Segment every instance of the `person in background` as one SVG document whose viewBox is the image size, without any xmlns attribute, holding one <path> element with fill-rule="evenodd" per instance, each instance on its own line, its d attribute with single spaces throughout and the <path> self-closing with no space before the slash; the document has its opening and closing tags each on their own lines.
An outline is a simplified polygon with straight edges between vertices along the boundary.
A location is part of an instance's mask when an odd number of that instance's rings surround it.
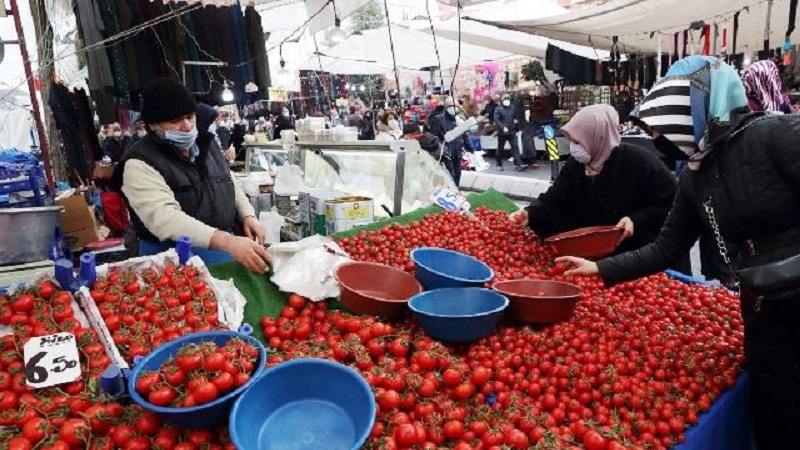
<svg viewBox="0 0 800 450">
<path fill-rule="evenodd" d="M 245 194 L 235 181 L 216 141 L 210 131 L 198 130 L 196 114 L 197 106 L 191 93 L 177 81 L 166 77 L 150 82 L 142 92 L 143 104 L 141 117 L 150 132 L 126 153 L 114 173 L 115 186 L 127 199 L 133 229 L 140 241 L 140 253 L 145 255 L 158 253 L 175 246 L 175 241 L 184 235 L 192 239 L 193 251 L 208 264 L 235 259 L 252 271 L 263 273 L 267 270 L 268 256 L 263 246 L 265 234 Z M 237 222 L 241 223 L 246 238 L 231 234 Z"/>
<path fill-rule="evenodd" d="M 350 105 L 349 110 L 349 114 L 346 119 L 346 126 L 361 129 L 362 123 L 362 116 L 358 113 L 358 109 L 356 105 Z"/>
<path fill-rule="evenodd" d="M 295 130 L 295 123 L 293 118 L 290 112 L 288 107 L 284 105 L 281 110 L 281 114 L 276 121 L 274 129 L 274 139 L 281 139 L 281 132 L 285 130 Z"/>
<path fill-rule="evenodd" d="M 368 110 L 364 115 L 361 122 L 361 127 L 359 130 L 359 140 L 375 140 L 376 136 L 375 132 L 375 128 L 374 111 Z"/>
<path fill-rule="evenodd" d="M 782 84 L 780 72 L 776 64 L 770 60 L 761 60 L 753 63 L 745 69 L 741 77 L 745 90 L 750 110 L 756 112 L 768 111 L 775 112 L 785 112 L 782 91 Z"/>
<path fill-rule="evenodd" d="M 796 289 L 800 282 L 795 258 L 800 252 L 800 118 L 796 115 L 767 115 L 763 113 L 750 113 L 744 87 L 736 70 L 715 57 L 692 56 L 675 62 L 663 79 L 652 88 L 640 105 L 639 118 L 648 125 L 657 147 L 674 146 L 689 154 L 688 167 L 681 174 L 678 191 L 661 232 L 654 242 L 638 250 L 593 262 L 577 258 L 562 258 L 556 261 L 569 267 L 568 275 L 599 275 L 608 287 L 659 272 L 689 250 L 704 230 L 709 230 L 721 241 L 738 243 L 741 250 L 737 255 L 720 250 L 731 260 L 730 270 L 736 272 L 740 282 L 741 313 L 744 324 L 744 349 L 750 381 L 750 408 L 754 419 L 755 443 L 759 449 L 792 450 L 800 448 L 800 329 L 800 295 Z M 759 285 L 749 276 L 754 271 L 764 279 L 781 279 L 784 283 L 765 282 Z"/>
<path fill-rule="evenodd" d="M 460 100 L 459 104 L 464 112 L 468 118 L 478 116 L 478 112 L 477 107 L 471 96 L 468 94 L 463 94 Z"/>
<path fill-rule="evenodd" d="M 339 110 L 336 106 L 332 106 L 330 110 L 331 125 L 331 129 L 338 126 L 342 126 L 344 123 L 340 114 Z"/>
<path fill-rule="evenodd" d="M 396 118 L 395 113 L 390 110 L 384 113 L 376 125 L 378 132 L 375 138 L 376 141 L 392 141 L 397 139 L 396 133 L 397 134 L 399 127 L 399 123 Z"/>
<path fill-rule="evenodd" d="M 134 132 L 129 141 L 125 151 L 145 136 L 146 136 L 147 132 L 144 122 L 140 120 L 137 120 L 134 125 Z"/>
<path fill-rule="evenodd" d="M 119 123 L 115 123 L 110 125 L 110 136 L 105 141 L 103 145 L 103 151 L 104 155 L 110 158 L 114 162 L 120 161 L 125 151 L 129 146 L 132 139 L 129 132 L 123 132 L 123 131 Z"/>
<path fill-rule="evenodd" d="M 461 173 L 461 163 L 463 152 L 466 151 L 472 152 L 473 150 L 469 135 L 469 133 L 464 133 L 445 145 L 447 149 L 448 155 L 452 162 L 450 169 L 453 180 L 458 187 L 460 183 Z M 435 135 L 440 141 L 444 142 L 446 133 L 458 127 L 456 118 L 457 111 L 452 97 L 447 97 L 444 102 L 444 113 L 437 115 L 433 121 L 429 122 L 431 129 L 431 133 Z"/>
<path fill-rule="evenodd" d="M 525 210 L 516 215 L 526 217 L 528 226 L 541 238 L 589 226 L 618 226 L 624 228 L 623 240 L 618 248 L 620 252 L 641 248 L 656 239 L 671 206 L 677 187 L 675 176 L 652 152 L 633 145 L 622 144 L 618 129 L 619 117 L 617 111 L 609 105 L 593 105 L 581 109 L 561 131 L 570 141 L 571 157 L 562 169 L 554 184 Z M 688 251 L 681 267 L 683 273 L 691 273 Z"/>
<path fill-rule="evenodd" d="M 498 96 L 493 96 L 488 94 L 483 97 L 486 103 L 480 113 L 480 115 L 486 119 L 490 125 L 493 125 L 495 121 L 495 110 L 498 105 L 499 100 Z"/>
<path fill-rule="evenodd" d="M 414 123 L 406 123 L 403 127 L 403 132 L 402 139 L 409 140 L 416 140 L 422 135 L 422 131 L 418 125 Z"/>
<path fill-rule="evenodd" d="M 515 116 L 515 111 L 511 103 L 511 97 L 506 93 L 502 98 L 502 103 L 494 109 L 494 122 L 497 129 L 498 145 L 495 155 L 497 170 L 502 171 L 504 170 L 503 166 L 502 153 L 505 148 L 506 142 L 510 143 L 513 160 L 517 171 L 524 171 L 528 169 L 528 165 L 524 163 L 520 155 L 519 146 L 517 135 L 517 126 Z"/>
<path fill-rule="evenodd" d="M 232 123 L 230 116 L 226 115 L 223 115 L 221 120 L 218 124 L 216 132 L 221 148 L 226 149 L 230 149 L 231 145 L 231 141 Z"/>
</svg>

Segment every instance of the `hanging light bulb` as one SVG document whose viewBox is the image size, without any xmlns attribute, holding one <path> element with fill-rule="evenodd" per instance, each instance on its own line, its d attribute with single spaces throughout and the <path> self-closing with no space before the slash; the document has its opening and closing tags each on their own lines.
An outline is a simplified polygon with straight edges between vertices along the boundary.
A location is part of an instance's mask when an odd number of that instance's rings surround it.
<svg viewBox="0 0 800 450">
<path fill-rule="evenodd" d="M 348 83 L 346 83 L 345 88 L 346 90 L 350 90 L 351 89 L 351 85 Z"/>
<path fill-rule="evenodd" d="M 229 89 L 229 85 L 226 79 L 223 84 L 224 89 L 223 90 L 221 95 L 222 101 L 228 103 L 233 101 L 234 100 L 234 96 L 233 92 Z"/>
<path fill-rule="evenodd" d="M 329 32 L 329 38 L 335 43 L 339 43 L 345 40 L 347 36 L 345 32 L 341 27 L 341 21 L 337 16 L 335 19 L 335 25 L 334 29 Z"/>
<path fill-rule="evenodd" d="M 289 71 L 285 66 L 286 65 L 285 61 L 281 58 L 280 63 L 281 69 L 277 73 L 276 81 L 277 81 L 279 87 L 285 87 L 291 83 L 291 75 Z"/>
<path fill-rule="evenodd" d="M 363 84 L 359 86 L 359 90 L 362 92 L 366 91 L 365 90 L 365 86 Z"/>
<path fill-rule="evenodd" d="M 745 46 L 744 54 L 743 65 L 745 68 L 751 65 L 752 63 L 752 59 L 751 55 L 749 51 L 749 46 Z"/>
</svg>

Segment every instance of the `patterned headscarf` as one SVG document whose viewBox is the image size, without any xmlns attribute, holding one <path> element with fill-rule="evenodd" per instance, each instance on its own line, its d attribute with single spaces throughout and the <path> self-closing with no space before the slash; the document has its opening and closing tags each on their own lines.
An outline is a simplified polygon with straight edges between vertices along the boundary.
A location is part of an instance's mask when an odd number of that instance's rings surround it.
<svg viewBox="0 0 800 450">
<path fill-rule="evenodd" d="M 782 85 L 780 73 L 778 68 L 774 62 L 769 60 L 762 60 L 752 64 L 743 72 L 742 79 L 747 97 L 750 101 L 750 107 L 755 111 L 780 111 L 782 100 L 782 96 L 781 91 Z"/>
<path fill-rule="evenodd" d="M 595 176 L 599 174 L 614 149 L 619 146 L 621 139 L 619 131 L 619 116 L 617 110 L 608 105 L 601 104 L 588 106 L 578 111 L 572 119 L 562 128 L 562 132 L 572 140 L 581 144 L 591 156 L 589 163 L 585 165 L 585 171 L 588 176 Z"/>
<path fill-rule="evenodd" d="M 644 99 L 634 115 L 673 143 L 690 156 L 689 167 L 694 170 L 698 169 L 701 161 L 710 149 L 712 131 L 730 126 L 733 111 L 747 106 L 747 98 L 737 71 L 718 58 L 707 56 L 691 56 L 676 62 L 661 81 L 655 85 Z"/>
</svg>

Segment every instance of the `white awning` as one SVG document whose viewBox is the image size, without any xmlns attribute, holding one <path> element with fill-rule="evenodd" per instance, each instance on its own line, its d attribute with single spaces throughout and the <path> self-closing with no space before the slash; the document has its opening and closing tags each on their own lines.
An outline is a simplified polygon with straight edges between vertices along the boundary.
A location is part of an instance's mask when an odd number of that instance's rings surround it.
<svg viewBox="0 0 800 450">
<path fill-rule="evenodd" d="M 660 35 L 664 53 L 670 52 L 674 33 L 688 29 L 693 22 L 702 21 L 707 25 L 719 24 L 720 32 L 717 42 L 718 53 L 722 48 L 722 29 L 728 28 L 728 50 L 731 50 L 733 34 L 733 15 L 741 10 L 737 43 L 737 52 L 745 51 L 745 46 L 752 52 L 762 49 L 768 9 L 766 0 L 612 0 L 607 3 L 557 16 L 533 20 L 487 20 L 477 16 L 475 20 L 510 30 L 519 31 L 586 46 L 608 49 L 612 48 L 612 36 L 618 36 L 621 51 L 629 53 L 642 52 L 653 52 L 657 50 Z M 774 0 L 771 18 L 770 46 L 774 48 L 782 45 L 788 22 L 789 0 Z M 687 48 L 691 54 L 692 40 L 702 49 L 700 38 L 701 30 L 692 32 Z"/>
<path fill-rule="evenodd" d="M 299 67 L 299 70 L 307 70 L 320 71 L 342 75 L 380 75 L 388 73 L 392 71 L 392 67 L 369 61 L 345 59 L 334 58 L 326 55 L 314 56 L 310 58 Z"/>
</svg>

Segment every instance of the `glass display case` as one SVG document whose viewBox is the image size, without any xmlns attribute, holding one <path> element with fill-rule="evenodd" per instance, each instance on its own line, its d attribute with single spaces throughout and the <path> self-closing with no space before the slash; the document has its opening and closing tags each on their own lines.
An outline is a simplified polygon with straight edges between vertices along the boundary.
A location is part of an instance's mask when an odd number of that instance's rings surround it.
<svg viewBox="0 0 800 450">
<path fill-rule="evenodd" d="M 246 172 L 273 171 L 288 161 L 302 168 L 305 188 L 334 190 L 374 199 L 376 216 L 396 216 L 430 205 L 429 194 L 435 186 L 440 185 L 456 188 L 449 174 L 428 152 L 421 149 L 416 141 L 399 140 L 390 142 L 370 141 L 344 142 L 323 142 L 284 144 L 280 142 L 247 144 Z"/>
</svg>

